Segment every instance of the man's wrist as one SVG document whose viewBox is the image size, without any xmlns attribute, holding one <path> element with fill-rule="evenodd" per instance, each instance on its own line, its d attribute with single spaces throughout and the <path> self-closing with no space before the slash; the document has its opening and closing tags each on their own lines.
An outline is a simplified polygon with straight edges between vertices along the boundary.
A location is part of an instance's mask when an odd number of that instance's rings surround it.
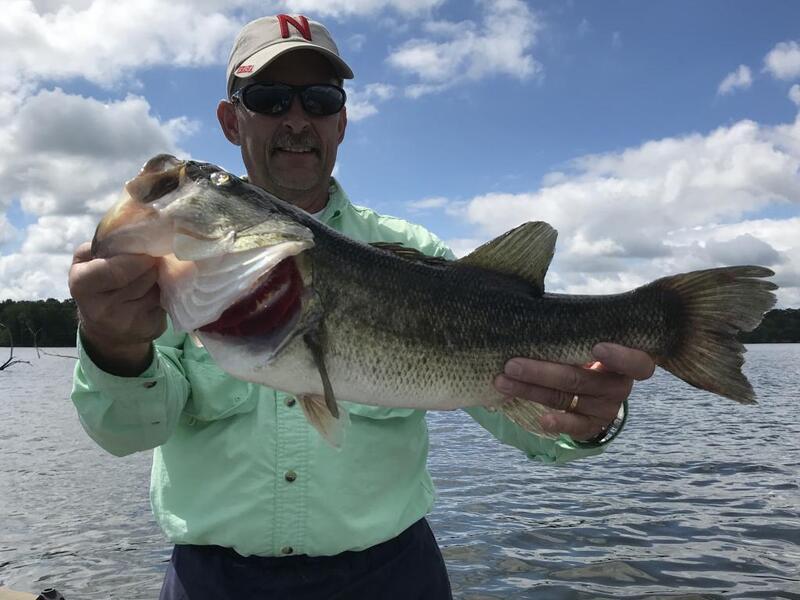
<svg viewBox="0 0 800 600">
<path fill-rule="evenodd" d="M 97 335 L 87 330 L 84 323 L 80 323 L 78 328 L 82 347 L 94 364 L 103 371 L 110 374 L 123 377 L 136 377 L 146 370 L 153 360 L 153 347 L 152 342 L 143 342 L 128 344 L 119 343 L 112 339 Z"/>
</svg>

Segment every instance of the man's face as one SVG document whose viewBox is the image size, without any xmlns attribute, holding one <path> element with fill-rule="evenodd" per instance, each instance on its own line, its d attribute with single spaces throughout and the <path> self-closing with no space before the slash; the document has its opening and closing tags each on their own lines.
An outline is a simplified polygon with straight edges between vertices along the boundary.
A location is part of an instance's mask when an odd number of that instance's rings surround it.
<svg viewBox="0 0 800 600">
<path fill-rule="evenodd" d="M 241 146 L 242 155 L 250 180 L 257 185 L 289 201 L 302 200 L 306 197 L 316 197 L 324 193 L 327 198 L 328 182 L 335 163 L 338 146 L 343 139 L 346 126 L 346 113 L 344 109 L 337 114 L 326 116 L 316 116 L 305 113 L 299 98 L 295 97 L 287 113 L 275 116 L 259 114 L 249 110 L 240 103 L 227 107 L 222 113 L 233 109 L 235 118 L 228 127 L 221 114 L 220 118 L 227 137 Z M 256 82 L 282 83 L 292 85 L 304 85 L 320 83 L 337 83 L 330 63 L 316 51 L 300 50 L 281 56 L 259 73 L 245 81 L 244 85 Z"/>
</svg>

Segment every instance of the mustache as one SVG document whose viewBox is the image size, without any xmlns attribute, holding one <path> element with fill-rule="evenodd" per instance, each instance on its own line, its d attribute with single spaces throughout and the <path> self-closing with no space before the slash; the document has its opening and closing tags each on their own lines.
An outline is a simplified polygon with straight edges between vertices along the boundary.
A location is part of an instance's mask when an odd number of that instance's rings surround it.
<svg viewBox="0 0 800 600">
<path fill-rule="evenodd" d="M 311 131 L 305 131 L 298 134 L 294 134 L 290 132 L 279 132 L 272 140 L 270 146 L 270 151 L 274 151 L 280 149 L 310 149 L 316 151 L 320 150 L 320 143 L 316 136 Z"/>
</svg>

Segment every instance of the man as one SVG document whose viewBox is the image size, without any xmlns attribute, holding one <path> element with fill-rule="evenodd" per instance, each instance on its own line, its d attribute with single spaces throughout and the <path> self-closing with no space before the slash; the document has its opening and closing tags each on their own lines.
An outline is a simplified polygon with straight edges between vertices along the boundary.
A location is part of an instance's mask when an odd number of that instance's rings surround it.
<svg viewBox="0 0 800 600">
<path fill-rule="evenodd" d="M 126 255 L 92 260 L 86 244 L 76 251 L 69 284 L 80 311 L 79 361 L 72 395 L 84 428 L 100 445 L 117 456 L 154 448 L 151 496 L 155 517 L 175 547 L 162 590 L 161 599 L 197 598 L 451 598 L 450 587 L 441 554 L 424 517 L 432 507 L 434 492 L 425 465 L 429 445 L 423 412 L 356 405 L 351 410 L 351 427 L 341 452 L 334 451 L 308 426 L 294 399 L 287 394 L 232 379 L 216 367 L 204 351 L 167 326 L 156 283 L 158 261 L 150 257 Z M 217 114 L 226 139 L 240 146 L 249 180 L 357 240 L 399 242 L 433 255 L 452 257 L 452 253 L 435 237 L 420 227 L 352 205 L 331 172 L 348 123 L 340 81 L 354 76 L 324 26 L 301 17 L 281 15 L 249 22 L 238 35 L 228 62 L 228 98 L 219 103 Z M 600 363 L 585 369 L 518 358 L 510 361 L 495 383 L 501 392 L 567 411 L 550 416 L 542 423 L 548 430 L 566 434 L 556 441 L 530 435 L 496 413 L 477 408 L 466 411 L 498 438 L 545 462 L 559 462 L 600 453 L 616 432 L 613 426 L 634 379 L 648 378 L 655 367 L 647 354 L 602 343 L 595 352 Z"/>
</svg>

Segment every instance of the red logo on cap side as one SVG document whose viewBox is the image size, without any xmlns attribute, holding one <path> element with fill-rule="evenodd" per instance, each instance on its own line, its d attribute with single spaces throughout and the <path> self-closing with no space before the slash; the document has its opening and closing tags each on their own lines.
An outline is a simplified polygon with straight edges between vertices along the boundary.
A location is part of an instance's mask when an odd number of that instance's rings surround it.
<svg viewBox="0 0 800 600">
<path fill-rule="evenodd" d="M 253 72 L 253 65 L 243 65 L 236 69 L 236 74 L 250 73 Z"/>
<path fill-rule="evenodd" d="M 307 41 L 312 41 L 310 26 L 306 17 L 302 15 L 298 15 L 299 22 L 289 15 L 283 14 L 279 14 L 277 17 L 279 24 L 282 38 L 286 38 L 290 37 L 288 25 L 291 24 Z"/>
</svg>

